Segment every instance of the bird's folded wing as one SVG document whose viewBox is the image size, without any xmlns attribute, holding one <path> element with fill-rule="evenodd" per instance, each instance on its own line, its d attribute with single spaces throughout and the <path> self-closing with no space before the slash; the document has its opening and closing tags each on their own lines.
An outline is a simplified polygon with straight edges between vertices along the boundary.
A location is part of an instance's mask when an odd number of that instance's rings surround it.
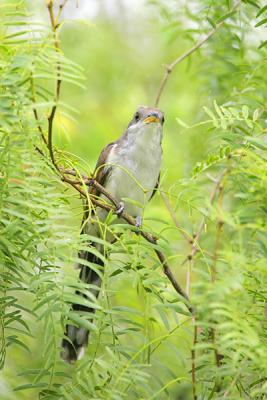
<svg viewBox="0 0 267 400">
<path fill-rule="evenodd" d="M 110 153 L 116 144 L 116 142 L 113 142 L 104 147 L 104 148 L 100 154 L 100 155 L 97 162 L 94 173 L 94 177 L 98 183 L 102 185 L 103 186 L 105 186 L 105 182 L 109 175 L 112 169 L 112 166 L 107 164 L 108 157 Z M 98 190 L 96 188 L 92 187 L 90 191 L 91 195 L 99 196 L 100 194 Z"/>
</svg>

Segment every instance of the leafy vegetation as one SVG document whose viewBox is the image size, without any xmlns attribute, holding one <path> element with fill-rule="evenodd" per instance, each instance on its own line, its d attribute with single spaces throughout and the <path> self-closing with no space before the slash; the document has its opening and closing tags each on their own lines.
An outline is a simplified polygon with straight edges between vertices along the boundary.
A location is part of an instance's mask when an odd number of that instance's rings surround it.
<svg viewBox="0 0 267 400">
<path fill-rule="evenodd" d="M 266 198 L 267 178 L 266 157 L 267 141 L 266 84 L 266 5 L 259 1 L 223 1 L 199 0 L 193 3 L 158 0 L 145 3 L 141 9 L 115 5 L 112 13 L 102 4 L 93 24 L 70 20 L 77 2 L 51 1 L 41 2 L 3 0 L 0 6 L 1 29 L 0 66 L 0 181 L 0 238 L 1 282 L 0 347 L 2 375 L 0 379 L 1 395 L 4 400 L 37 398 L 42 399 L 173 399 L 265 399 L 267 394 L 266 299 Z M 86 194 L 86 184 L 82 176 L 90 176 L 101 147 L 122 132 L 137 104 L 154 104 L 158 95 L 159 106 L 165 111 L 164 163 L 160 188 L 146 211 L 143 230 L 158 237 L 157 243 L 150 243 L 126 224 L 112 224 L 112 211 L 102 228 L 105 251 L 102 290 L 99 298 L 80 299 L 75 290 L 88 294 L 89 286 L 77 281 L 77 272 L 73 269 L 79 250 L 87 248 L 86 238 L 79 235 L 83 209 L 79 191 Z M 60 358 L 60 345 L 67 320 L 93 330 L 86 356 L 74 365 L 66 365 Z M 155 250 L 164 255 L 177 281 L 189 297 L 193 312 L 165 275 Z M 86 314 L 70 312 L 69 303 L 81 300 L 97 310 L 93 322 Z M 64 169 L 73 169 L 80 184 L 68 183 Z M 112 246 L 105 238 L 110 229 L 119 238 Z M 161 73 L 166 80 L 160 92 Z M 177 59 L 191 49 L 191 55 Z M 160 66 L 167 63 L 172 70 Z"/>
</svg>

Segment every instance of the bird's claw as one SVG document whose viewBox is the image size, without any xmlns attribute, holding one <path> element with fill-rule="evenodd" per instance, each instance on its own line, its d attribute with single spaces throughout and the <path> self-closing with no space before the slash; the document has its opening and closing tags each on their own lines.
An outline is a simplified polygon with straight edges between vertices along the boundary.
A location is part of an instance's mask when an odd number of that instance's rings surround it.
<svg viewBox="0 0 267 400">
<path fill-rule="evenodd" d="M 119 206 L 115 212 L 118 216 L 122 216 L 121 215 L 123 212 L 125 208 L 125 206 L 123 202 L 119 202 Z"/>
</svg>

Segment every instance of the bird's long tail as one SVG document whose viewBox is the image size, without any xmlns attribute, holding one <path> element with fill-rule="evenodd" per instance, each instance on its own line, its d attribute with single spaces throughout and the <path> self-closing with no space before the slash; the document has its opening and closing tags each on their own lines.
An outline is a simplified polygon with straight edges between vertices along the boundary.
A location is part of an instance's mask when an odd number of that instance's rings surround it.
<svg viewBox="0 0 267 400">
<path fill-rule="evenodd" d="M 86 328 L 68 324 L 65 329 L 64 338 L 62 341 L 62 348 L 61 357 L 66 361 L 73 364 L 76 360 L 81 358 L 88 343 L 89 336 L 90 332 Z M 90 292 L 96 297 L 98 296 L 101 285 L 101 278 L 93 269 L 88 266 L 88 262 L 94 264 L 96 268 L 102 270 L 103 265 L 103 261 L 93 253 L 88 251 L 83 251 L 78 254 L 81 261 L 79 265 L 80 271 L 79 278 L 82 282 L 96 286 L 94 289 L 90 288 Z M 82 304 L 74 303 L 71 306 L 71 312 L 86 312 L 91 314 L 94 313 L 95 309 Z M 82 293 L 78 289 L 75 294 L 87 299 L 86 294 Z M 82 260 L 85 260 L 87 265 L 84 265 Z"/>
</svg>

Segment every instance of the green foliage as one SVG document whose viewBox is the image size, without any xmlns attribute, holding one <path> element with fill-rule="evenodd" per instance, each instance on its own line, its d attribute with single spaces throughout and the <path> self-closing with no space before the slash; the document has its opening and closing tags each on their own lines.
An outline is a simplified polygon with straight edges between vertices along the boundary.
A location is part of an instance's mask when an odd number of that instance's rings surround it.
<svg viewBox="0 0 267 400">
<path fill-rule="evenodd" d="M 192 6 L 190 2 L 153 1 L 146 5 L 152 25 L 144 25 L 142 33 L 156 41 L 133 50 L 136 41 L 126 27 L 127 17 L 120 13 L 121 30 L 110 17 L 96 19 L 97 29 L 78 22 L 60 26 L 62 51 L 55 48 L 54 36 L 46 21 L 37 22 L 38 9 L 30 14 L 31 2 L 4 0 L 1 5 L 0 123 L 0 263 L 1 267 L 0 362 L 3 373 L 0 383 L 3 400 L 36 398 L 45 399 L 192 399 L 192 385 L 199 399 L 263 399 L 267 396 L 266 296 L 266 215 L 267 211 L 266 126 L 266 47 L 260 34 L 266 22 L 266 6 L 258 1 L 242 1 L 234 12 L 232 1 L 213 2 L 209 0 L 199 0 Z M 77 261 L 77 251 L 87 249 L 86 238 L 79 238 L 79 225 L 82 218 L 82 209 L 78 195 L 59 180 L 60 176 L 51 163 L 42 136 L 47 136 L 47 118 L 53 106 L 57 105 L 55 156 L 59 165 L 76 168 L 89 175 L 102 144 L 113 139 L 108 135 L 127 122 L 136 104 L 152 102 L 160 73 L 160 65 L 179 56 L 177 49 L 185 49 L 222 21 L 226 22 L 203 48 L 191 55 L 186 67 L 176 66 L 161 100 L 166 116 L 165 158 L 160 189 L 166 198 L 156 195 L 146 213 L 144 228 L 160 237 L 157 248 L 165 253 L 178 281 L 188 288 L 196 313 L 194 318 L 163 274 L 153 246 L 122 224 L 111 224 L 111 214 L 103 226 L 104 264 L 103 285 L 98 301 L 89 292 L 90 286 L 77 281 L 77 274 L 72 267 Z M 86 356 L 74 366 L 66 365 L 60 358 L 60 343 L 67 320 L 93 330 Z M 89 314 L 69 312 L 69 304 L 75 300 L 96 309 L 93 323 Z M 57 103 L 54 92 L 59 73 L 63 91 Z M 109 230 L 118 236 L 117 243 L 110 245 L 105 238 Z M 78 128 L 74 123 L 77 108 L 80 112 Z M 87 295 L 89 299 L 77 297 L 75 289 Z M 155 32 L 154 24 L 162 30 Z"/>
</svg>

